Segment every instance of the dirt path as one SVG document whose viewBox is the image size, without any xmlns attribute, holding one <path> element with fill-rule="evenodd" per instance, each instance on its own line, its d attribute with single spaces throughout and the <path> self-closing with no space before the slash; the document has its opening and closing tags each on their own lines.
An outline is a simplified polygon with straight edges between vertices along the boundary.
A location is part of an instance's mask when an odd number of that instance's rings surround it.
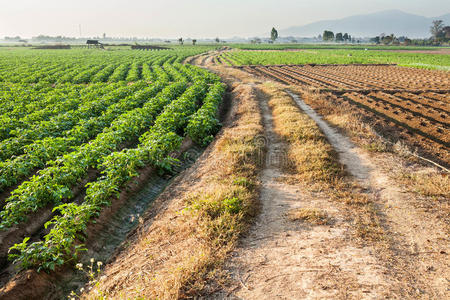
<svg viewBox="0 0 450 300">
<path fill-rule="evenodd" d="M 376 299 L 385 296 L 391 279 L 385 275 L 386 271 L 383 265 L 378 262 L 373 248 L 357 246 L 352 237 L 352 225 L 343 209 L 318 192 L 311 194 L 299 185 L 288 184 L 281 180 L 285 174 L 283 164 L 285 163 L 284 144 L 274 131 L 271 112 L 264 94 L 259 92 L 264 119 L 268 152 L 266 163 L 261 179 L 261 212 L 249 235 L 242 240 L 226 267 L 234 284 L 219 295 L 222 297 L 252 299 L 356 298 Z M 299 208 L 317 208 L 327 212 L 332 220 L 329 225 L 315 225 L 293 222 L 287 218 L 288 211 Z"/>
<path fill-rule="evenodd" d="M 384 161 L 374 159 L 331 127 L 296 95 L 290 94 L 296 102 L 319 126 L 335 149 L 339 152 L 341 162 L 349 172 L 370 194 L 381 214 L 391 247 L 387 253 L 379 253 L 380 247 L 357 244 L 353 238 L 354 225 L 347 217 L 345 208 L 319 192 L 311 192 L 299 185 L 293 185 L 280 180 L 286 175 L 283 170 L 286 157 L 283 153 L 285 145 L 274 132 L 271 112 L 267 104 L 267 97 L 260 91 L 258 93 L 264 118 L 268 157 L 261 179 L 261 213 L 255 225 L 234 252 L 226 268 L 233 284 L 219 294 L 221 298 L 264 299 L 312 299 L 323 298 L 358 299 L 407 298 L 443 299 L 449 296 L 448 279 L 450 272 L 448 261 L 449 245 L 447 236 L 440 221 L 417 208 L 413 202 L 414 196 L 398 188 L 383 170 Z M 299 208 L 317 208 L 327 213 L 332 221 L 327 225 L 315 225 L 304 223 L 293 223 L 287 217 L 289 211 Z"/>
<path fill-rule="evenodd" d="M 395 156 L 372 156 L 332 128 L 296 95 L 291 94 L 297 105 L 313 119 L 339 154 L 340 161 L 373 201 L 376 210 L 380 216 L 386 235 L 382 245 L 388 244 L 390 249 L 384 249 L 376 244 L 362 245 L 354 240 L 355 225 L 349 218 L 348 207 L 329 199 L 327 195 L 313 191 L 299 184 L 289 184 L 282 178 L 286 175 L 283 169 L 286 157 L 284 153 L 285 146 L 275 132 L 267 97 L 258 87 L 261 82 L 249 75 L 238 74 L 237 80 L 250 82 L 257 92 L 264 118 L 265 132 L 268 154 L 266 165 L 261 177 L 261 212 L 247 237 L 243 237 L 225 268 L 231 283 L 210 298 L 245 299 L 315 299 L 319 298 L 334 299 L 375 299 L 386 298 L 409 299 L 450 299 L 449 237 L 444 221 L 420 204 L 420 197 L 398 185 L 388 172 L 396 165 Z M 317 208 L 327 213 L 331 221 L 328 225 L 314 225 L 303 222 L 291 222 L 286 215 L 294 208 Z"/>
<path fill-rule="evenodd" d="M 450 267 L 448 256 L 450 248 L 448 232 L 444 231 L 445 225 L 438 219 L 417 207 L 414 195 L 403 190 L 386 174 L 386 161 L 369 156 L 366 152 L 352 144 L 349 139 L 332 128 L 310 107 L 306 104 L 296 95 L 289 92 L 298 105 L 317 123 L 335 149 L 339 152 L 341 163 L 345 165 L 348 171 L 358 180 L 361 185 L 372 192 L 376 198 L 378 207 L 384 216 L 385 226 L 389 233 L 395 257 L 393 258 L 398 270 L 393 270 L 399 275 L 409 279 L 410 288 L 415 287 L 417 294 L 433 298 L 441 298 L 450 297 L 449 285 Z"/>
<path fill-rule="evenodd" d="M 296 95 L 289 92 L 298 105 L 317 123 L 335 149 L 339 152 L 340 160 L 363 187 L 371 191 L 377 200 L 378 209 L 384 216 L 385 226 L 390 238 L 394 253 L 393 259 L 395 264 L 391 266 L 398 269 L 393 271 L 409 280 L 409 288 L 415 287 L 417 294 L 436 299 L 450 297 L 449 283 L 450 275 L 450 266 L 448 254 L 450 250 L 450 240 L 448 234 L 444 229 L 446 225 L 434 216 L 421 209 L 417 204 L 416 196 L 398 186 L 393 181 L 386 172 L 389 161 L 369 156 L 366 152 L 356 146 L 346 137 L 342 135 L 332 128 L 310 107 Z"/>
</svg>

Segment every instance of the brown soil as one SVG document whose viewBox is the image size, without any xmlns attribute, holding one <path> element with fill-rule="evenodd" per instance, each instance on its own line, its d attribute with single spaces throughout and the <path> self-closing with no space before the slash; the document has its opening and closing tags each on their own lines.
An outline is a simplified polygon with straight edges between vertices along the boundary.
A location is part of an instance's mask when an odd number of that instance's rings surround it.
<svg viewBox="0 0 450 300">
<path fill-rule="evenodd" d="M 267 77 L 274 77 L 281 82 L 289 84 L 294 83 L 308 87 L 336 89 L 374 88 L 385 89 L 430 90 L 447 90 L 450 85 L 450 76 L 448 72 L 444 71 L 436 71 L 419 69 L 415 69 L 390 65 L 317 65 L 291 66 L 287 65 L 285 66 L 248 66 L 243 68 L 248 69 L 253 69 L 262 76 Z M 280 77 L 272 75 L 275 73 L 280 75 Z"/>
<path fill-rule="evenodd" d="M 438 170 L 409 162 L 393 154 L 370 154 L 333 129 L 298 98 L 293 95 L 299 106 L 315 120 L 330 142 L 339 153 L 340 161 L 373 201 L 374 209 L 380 217 L 384 233 L 382 240 L 366 244 L 357 243 L 353 238 L 354 224 L 349 220 L 346 209 L 319 191 L 314 191 L 300 182 L 294 183 L 282 179 L 290 175 L 278 164 L 267 163 L 261 178 L 261 213 L 248 235 L 244 237 L 226 265 L 229 281 L 216 293 L 208 298 L 248 299 L 329 298 L 355 299 L 404 298 L 444 299 L 450 297 L 448 286 L 450 267 L 448 256 L 450 250 L 448 224 L 440 211 L 448 211 L 449 203 L 448 187 L 442 199 L 431 204 L 435 196 L 428 198 L 422 194 L 417 194 L 413 186 L 403 186 L 392 175 L 401 173 L 440 177 Z M 286 146 L 273 131 L 272 114 L 267 105 L 267 97 L 259 91 L 258 96 L 263 112 L 269 158 Z M 306 222 L 294 223 L 287 217 L 294 210 L 307 211 L 311 209 L 322 213 L 329 220 L 320 224 Z M 412 101 L 425 105 L 420 97 L 410 97 Z M 237 73 L 236 80 L 246 80 L 245 75 Z M 259 84 L 258 80 L 250 75 L 246 79 Z M 434 94 L 426 99 L 442 98 Z M 423 115 L 434 116 L 422 111 Z M 364 130 L 364 125 L 357 125 Z"/>
<path fill-rule="evenodd" d="M 389 293 L 390 277 L 385 275 L 387 269 L 377 259 L 374 248 L 370 246 L 360 246 L 352 236 L 352 223 L 343 207 L 319 191 L 313 191 L 300 183 L 287 183 L 281 179 L 291 174 L 285 169 L 286 157 L 282 154 L 286 145 L 274 131 L 271 111 L 267 105 L 268 98 L 260 92 L 259 97 L 263 112 L 269 158 L 276 158 L 267 160 L 261 179 L 261 213 L 247 236 L 242 239 L 240 245 L 233 253 L 225 268 L 229 275 L 229 284 L 210 298 L 254 299 L 352 298 L 380 298 Z M 292 222 L 288 216 L 292 210 L 312 207 L 324 211 L 331 220 L 327 224 L 317 225 L 306 222 Z"/>
<path fill-rule="evenodd" d="M 388 137 L 393 137 L 393 142 L 400 138 L 413 150 L 447 167 L 450 167 L 450 129 L 448 100 L 450 81 L 449 72 L 412 69 L 394 66 L 354 65 L 316 66 L 248 66 L 239 68 L 261 78 L 265 78 L 306 89 L 316 88 L 318 92 L 323 92 L 335 103 L 347 102 L 357 107 L 366 116 L 374 122 L 385 123 L 384 130 L 380 133 Z"/>
</svg>

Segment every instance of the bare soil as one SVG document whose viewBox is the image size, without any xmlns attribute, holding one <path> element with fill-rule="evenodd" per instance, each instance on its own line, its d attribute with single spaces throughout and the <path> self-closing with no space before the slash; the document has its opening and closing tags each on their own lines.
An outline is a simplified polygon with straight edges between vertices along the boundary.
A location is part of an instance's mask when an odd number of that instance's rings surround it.
<svg viewBox="0 0 450 300">
<path fill-rule="evenodd" d="M 281 154 L 285 146 L 273 129 L 272 116 L 265 97 L 261 92 L 259 97 L 263 112 L 269 158 L 261 178 L 261 213 L 247 236 L 243 238 L 226 266 L 231 284 L 211 298 L 266 299 L 343 298 L 382 298 L 386 293 L 390 281 L 385 268 L 377 259 L 374 248 L 370 246 L 361 247 L 352 237 L 352 224 L 343 208 L 320 192 L 313 192 L 301 184 L 289 184 L 282 180 L 284 176 L 290 176 L 285 170 L 285 157 Z M 300 208 L 311 208 L 311 207 L 325 211 L 330 218 L 330 224 L 320 225 L 293 222 L 287 217 L 290 211 Z"/>
<path fill-rule="evenodd" d="M 261 212 L 249 233 L 243 237 L 224 268 L 229 277 L 219 291 L 208 298 L 247 299 L 302 299 L 306 298 L 375 299 L 385 298 L 418 299 L 450 299 L 449 231 L 446 222 L 436 210 L 428 209 L 429 205 L 422 203 L 433 199 L 418 195 L 411 187 L 400 185 L 398 179 L 391 177 L 399 170 L 421 174 L 436 174 L 440 172 L 433 168 L 416 164 L 412 165 L 396 154 L 372 154 L 358 146 L 329 125 L 297 96 L 291 94 L 300 108 L 304 111 L 317 123 L 331 144 L 339 152 L 339 159 L 349 173 L 373 200 L 375 213 L 380 217 L 385 234 L 383 240 L 362 244 L 354 239 L 355 224 L 350 220 L 347 209 L 319 191 L 311 190 L 308 186 L 284 180 L 286 175 L 282 160 L 267 161 L 261 177 Z M 258 97 L 263 113 L 268 152 L 268 157 L 278 157 L 286 146 L 274 132 L 271 112 L 264 94 L 259 92 Z M 327 223 L 321 225 L 305 222 L 293 222 L 287 217 L 294 209 L 320 209 L 329 219 Z M 247 80 L 242 73 L 237 73 L 235 79 L 241 81 L 249 80 L 257 89 L 260 82 L 249 74 Z M 443 202 L 436 201 L 435 205 L 448 206 L 449 198 Z"/>
<path fill-rule="evenodd" d="M 261 78 L 272 80 L 306 89 L 316 89 L 316 93 L 323 93 L 332 101 L 339 103 L 347 102 L 359 109 L 363 115 L 375 122 L 387 124 L 381 133 L 395 142 L 399 139 L 406 142 L 412 150 L 447 167 L 450 167 L 450 131 L 448 97 L 449 93 L 450 79 L 449 73 L 444 71 L 421 70 L 395 66 L 362 65 L 296 66 L 251 66 L 239 67 L 244 71 Z"/>
</svg>

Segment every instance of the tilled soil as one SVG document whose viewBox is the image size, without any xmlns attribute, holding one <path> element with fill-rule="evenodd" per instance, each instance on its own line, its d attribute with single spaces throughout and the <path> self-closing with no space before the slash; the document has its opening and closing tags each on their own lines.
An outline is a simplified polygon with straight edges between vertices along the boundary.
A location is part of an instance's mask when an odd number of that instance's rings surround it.
<svg viewBox="0 0 450 300">
<path fill-rule="evenodd" d="M 384 89 L 396 89 L 400 88 L 412 90 L 427 90 L 438 89 L 448 90 L 450 83 L 450 77 L 448 72 L 409 68 L 390 65 L 284 65 L 278 66 L 251 66 L 239 67 L 247 70 L 251 69 L 255 72 L 264 77 L 274 77 L 279 81 L 286 83 L 296 82 L 297 84 L 311 87 L 337 89 L 373 88 Z"/>
<path fill-rule="evenodd" d="M 449 96 L 450 76 L 448 72 L 416 69 L 387 65 L 311 65 L 297 66 L 281 65 L 279 66 L 244 66 L 239 68 L 259 78 L 263 78 L 307 89 L 316 89 L 317 93 L 329 94 L 337 102 L 346 102 L 361 109 L 363 114 L 375 117 L 375 121 L 387 122 L 394 132 L 399 132 L 402 138 L 411 149 L 447 167 L 450 165 L 450 147 Z M 392 142 L 397 142 L 397 138 L 386 132 L 387 138 L 391 138 Z"/>
</svg>

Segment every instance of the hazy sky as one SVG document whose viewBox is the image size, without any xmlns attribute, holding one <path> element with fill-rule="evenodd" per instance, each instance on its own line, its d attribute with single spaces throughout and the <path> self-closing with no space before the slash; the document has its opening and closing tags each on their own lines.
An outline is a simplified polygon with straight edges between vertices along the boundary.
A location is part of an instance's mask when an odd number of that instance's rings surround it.
<svg viewBox="0 0 450 300">
<path fill-rule="evenodd" d="M 389 9 L 398 9 L 411 13 L 432 17 L 450 12 L 450 1 L 446 0 L 177 0 L 124 0 L 0 0 L 0 36 L 14 36 L 31 37 L 39 34 L 54 35 L 79 36 L 79 24 L 81 24 L 82 36 L 99 36 L 105 33 L 110 36 L 164 37 L 173 38 L 181 36 L 194 38 L 213 37 L 251 36 L 269 32 L 272 26 L 281 29 L 295 25 L 301 25 L 325 19 L 337 19 L 356 14 L 364 14 Z"/>
</svg>

